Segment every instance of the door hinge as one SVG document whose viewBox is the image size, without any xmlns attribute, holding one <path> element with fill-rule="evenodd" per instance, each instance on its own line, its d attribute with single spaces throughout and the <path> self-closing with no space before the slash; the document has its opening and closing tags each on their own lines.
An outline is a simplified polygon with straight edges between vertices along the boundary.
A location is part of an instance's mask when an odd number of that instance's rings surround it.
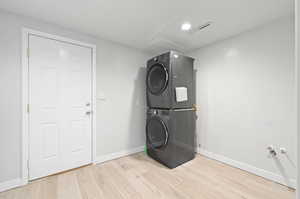
<svg viewBox="0 0 300 199">
<path fill-rule="evenodd" d="M 30 50 L 31 49 L 27 48 L 27 55 L 28 59 L 30 55 Z"/>
<path fill-rule="evenodd" d="M 30 108 L 28 103 L 27 106 L 27 112 L 29 115 Z"/>
</svg>

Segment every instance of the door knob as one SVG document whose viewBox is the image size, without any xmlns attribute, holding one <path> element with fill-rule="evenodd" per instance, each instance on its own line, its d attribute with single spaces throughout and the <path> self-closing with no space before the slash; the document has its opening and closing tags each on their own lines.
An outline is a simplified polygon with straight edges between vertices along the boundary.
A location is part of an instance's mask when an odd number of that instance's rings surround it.
<svg viewBox="0 0 300 199">
<path fill-rule="evenodd" d="M 92 112 L 93 111 L 88 111 L 87 110 L 86 115 L 90 115 Z"/>
</svg>

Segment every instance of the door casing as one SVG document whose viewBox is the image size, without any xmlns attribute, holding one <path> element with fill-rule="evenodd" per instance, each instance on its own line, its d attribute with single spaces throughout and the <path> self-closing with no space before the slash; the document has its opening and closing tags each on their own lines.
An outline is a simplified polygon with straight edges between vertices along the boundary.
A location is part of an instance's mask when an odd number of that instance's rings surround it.
<svg viewBox="0 0 300 199">
<path fill-rule="evenodd" d="M 92 162 L 95 163 L 96 157 L 96 45 L 74 40 L 68 38 L 55 35 L 34 30 L 26 28 L 23 28 L 22 31 L 22 90 L 22 145 L 21 176 L 22 180 L 21 184 L 24 185 L 28 183 L 28 179 L 29 170 L 28 166 L 29 156 L 29 121 L 28 107 L 29 101 L 29 56 L 29 35 L 34 35 L 50 39 L 68 43 L 91 48 L 92 50 L 92 100 L 91 104 L 92 112 L 92 157 Z"/>
</svg>

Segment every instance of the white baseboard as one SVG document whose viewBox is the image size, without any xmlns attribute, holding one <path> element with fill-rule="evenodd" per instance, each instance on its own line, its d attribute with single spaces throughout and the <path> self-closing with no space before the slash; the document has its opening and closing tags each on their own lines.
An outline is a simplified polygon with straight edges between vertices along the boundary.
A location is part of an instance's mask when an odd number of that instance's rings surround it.
<svg viewBox="0 0 300 199">
<path fill-rule="evenodd" d="M 140 152 L 144 151 L 144 146 L 142 146 L 128 150 L 125 150 L 102 156 L 95 158 L 97 159 L 93 162 L 96 164 L 111 160 L 129 155 Z M 0 192 L 1 192 L 14 188 L 27 184 L 20 178 L 16 178 L 18 179 L 15 179 L 3 182 L 0 182 Z"/>
<path fill-rule="evenodd" d="M 23 182 L 21 178 L 16 178 L 18 179 L 13 179 L 8 181 L 2 182 L 0 182 L 0 192 L 1 192 L 14 188 L 18 187 L 23 185 Z"/>
<path fill-rule="evenodd" d="M 293 188 L 296 188 L 296 180 L 294 179 L 290 179 L 288 184 L 283 177 L 279 175 L 253 166 L 248 164 L 231 159 L 224 156 L 213 153 L 199 148 L 197 152 L 209 158 L 225 163 L 229 165 L 249 172 L 262 177 Z M 136 153 L 141 152 L 144 150 L 144 146 L 139 147 L 128 150 L 124 150 L 119 152 L 112 153 L 107 155 L 97 157 L 95 161 L 93 162 L 96 164 L 115 159 Z M 22 179 L 18 178 L 19 179 L 15 179 L 0 183 L 0 192 L 1 192 L 14 188 L 24 185 Z"/>
<path fill-rule="evenodd" d="M 96 164 L 111 160 L 115 159 L 129 155 L 140 152 L 144 151 L 144 146 L 142 146 L 128 150 L 124 150 L 119 152 L 112 153 L 110 154 L 97 157 L 95 161 L 94 160 L 94 164 Z"/>
<path fill-rule="evenodd" d="M 200 148 L 198 148 L 198 153 L 209 158 L 222 162 L 229 165 L 254 174 L 265 178 L 270 180 L 287 186 L 292 188 L 296 188 L 296 180 L 294 179 L 288 179 L 289 182 L 282 177 L 282 176 L 272 172 L 262 169 L 258 168 L 248 164 L 231 159 L 224 156 L 213 153 Z"/>
</svg>

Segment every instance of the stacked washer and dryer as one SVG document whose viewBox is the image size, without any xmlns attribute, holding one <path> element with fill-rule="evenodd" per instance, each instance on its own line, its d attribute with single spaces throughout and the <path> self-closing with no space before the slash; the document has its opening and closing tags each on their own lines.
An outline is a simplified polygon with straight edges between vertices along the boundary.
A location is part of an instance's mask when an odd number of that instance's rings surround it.
<svg viewBox="0 0 300 199">
<path fill-rule="evenodd" d="M 195 126 L 196 117 L 195 106 L 195 94 L 193 58 L 182 55 L 179 52 L 171 51 L 155 57 L 147 61 L 146 93 L 148 110 L 147 108 L 146 138 L 147 154 L 154 159 L 170 168 L 174 168 L 194 158 L 196 145 Z"/>
</svg>

